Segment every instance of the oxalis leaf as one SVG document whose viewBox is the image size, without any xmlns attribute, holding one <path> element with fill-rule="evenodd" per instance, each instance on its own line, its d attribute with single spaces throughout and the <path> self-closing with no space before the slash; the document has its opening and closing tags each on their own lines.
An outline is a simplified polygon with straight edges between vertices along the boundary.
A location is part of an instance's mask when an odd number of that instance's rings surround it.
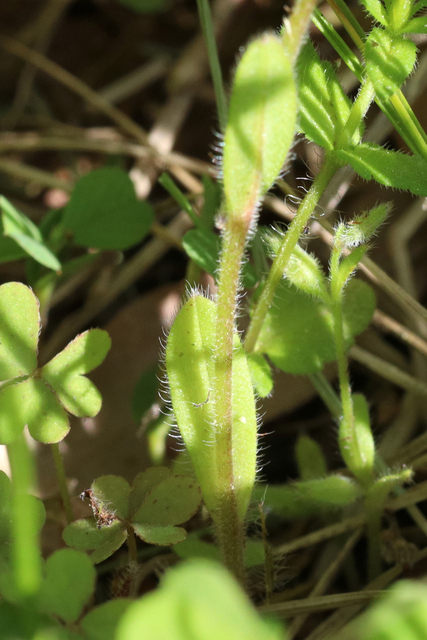
<svg viewBox="0 0 427 640">
<path fill-rule="evenodd" d="M 215 512 L 223 497 L 218 493 L 219 480 L 225 472 L 216 447 L 216 423 L 221 418 L 216 416 L 211 394 L 214 371 L 213 357 L 216 326 L 216 308 L 214 303 L 201 295 L 194 295 L 184 305 L 175 320 L 168 338 L 166 353 L 166 366 L 173 408 L 180 431 L 192 461 L 205 503 L 211 514 Z M 234 482 L 238 512 L 243 520 L 248 506 L 255 477 L 257 430 L 254 394 L 247 360 L 238 336 L 234 337 L 235 348 L 233 359 L 233 416 L 232 451 Z"/>
<path fill-rule="evenodd" d="M 13 282 L 0 286 L 0 381 L 5 382 L 0 389 L 0 443 L 8 444 L 18 436 L 27 423 L 33 438 L 46 443 L 58 442 L 64 438 L 69 429 L 69 421 L 66 410 L 80 417 L 97 415 L 101 404 L 100 394 L 91 382 L 82 376 L 101 363 L 110 347 L 110 338 L 106 332 L 98 329 L 90 330 L 79 336 L 61 353 L 41 369 L 37 369 L 37 350 L 40 321 L 38 300 L 29 288 L 22 284 Z"/>
<path fill-rule="evenodd" d="M 251 215 L 260 199 L 271 186 L 281 170 L 292 142 L 295 131 L 296 115 L 296 96 L 291 63 L 280 38 L 272 33 L 266 33 L 249 44 L 237 68 L 230 102 L 229 117 L 224 140 L 223 171 L 224 192 L 229 216 Z"/>
<path fill-rule="evenodd" d="M 370 143 L 361 143 L 355 149 L 337 150 L 337 157 L 342 161 L 351 165 L 356 172 L 363 178 L 367 180 L 373 179 L 383 185 L 389 187 L 407 190 L 418 196 L 427 196 L 427 163 L 423 158 L 381 148 L 380 146 Z"/>
<path fill-rule="evenodd" d="M 148 232 L 155 216 L 149 204 L 137 200 L 133 184 L 128 175 L 120 169 L 112 168 L 104 168 L 93 171 L 79 180 L 73 191 L 71 198 L 64 211 L 63 222 L 64 227 L 72 231 L 74 235 L 74 240 L 77 244 L 104 249 L 124 249 L 138 243 Z"/>
<path fill-rule="evenodd" d="M 78 549 L 89 551 L 92 562 L 98 563 L 112 555 L 126 541 L 130 528 L 146 543 L 160 545 L 172 545 L 185 540 L 186 530 L 176 526 L 190 519 L 198 509 L 201 499 L 200 489 L 193 477 L 172 474 L 170 470 L 164 467 L 154 467 L 137 475 L 131 488 L 125 479 L 120 476 L 111 475 L 103 476 L 95 480 L 87 494 L 90 499 L 95 518 L 77 520 L 66 527 L 63 534 L 66 543 Z"/>
<path fill-rule="evenodd" d="M 261 619 L 246 596 L 226 570 L 218 564 L 208 560 L 197 560 L 192 562 L 188 562 L 168 572 L 159 589 L 131 605 L 124 615 L 118 626 L 116 640 L 139 640 L 145 638 L 152 640 L 189 640 L 190 638 L 200 640 L 217 640 L 221 638 L 228 640 L 277 640 L 283 638 L 283 628 L 275 622 Z"/>
<path fill-rule="evenodd" d="M 266 353 L 274 364 L 283 371 L 295 374 L 308 374 L 320 371 L 325 363 L 334 360 L 336 356 L 333 335 L 333 317 L 326 304 L 307 295 L 284 282 L 278 287 L 272 307 L 268 313 L 257 343 L 257 352 Z M 352 280 L 347 287 L 343 307 L 346 346 L 351 347 L 354 336 L 361 332 L 369 323 L 375 308 L 375 297 L 371 287 L 359 280 Z"/>
</svg>

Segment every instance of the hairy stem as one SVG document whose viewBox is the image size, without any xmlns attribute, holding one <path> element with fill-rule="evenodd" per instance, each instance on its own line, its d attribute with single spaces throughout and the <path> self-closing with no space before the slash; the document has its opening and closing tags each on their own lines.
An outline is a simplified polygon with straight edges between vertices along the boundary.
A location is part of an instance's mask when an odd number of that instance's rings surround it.
<svg viewBox="0 0 427 640">
<path fill-rule="evenodd" d="M 240 216 L 230 215 L 223 240 L 223 249 L 220 263 L 217 302 L 217 325 L 215 345 L 215 372 L 213 393 L 215 405 L 217 466 L 220 498 L 220 506 L 213 515 L 216 526 L 216 533 L 225 565 L 230 569 L 240 582 L 244 583 L 243 549 L 244 545 L 243 524 L 238 513 L 234 484 L 233 455 L 233 399 L 232 376 L 233 344 L 235 329 L 235 319 L 239 285 L 240 270 L 248 231 L 252 215 Z"/>
</svg>

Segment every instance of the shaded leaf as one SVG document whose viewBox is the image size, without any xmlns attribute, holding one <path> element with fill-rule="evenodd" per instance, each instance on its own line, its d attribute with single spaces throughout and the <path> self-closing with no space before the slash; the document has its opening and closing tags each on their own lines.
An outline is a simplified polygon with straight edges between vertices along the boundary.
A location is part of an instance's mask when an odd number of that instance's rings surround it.
<svg viewBox="0 0 427 640">
<path fill-rule="evenodd" d="M 257 344 L 257 351 L 266 353 L 275 365 L 286 372 L 297 374 L 314 373 L 321 370 L 326 362 L 333 361 L 336 357 L 333 333 L 333 316 L 327 305 L 299 291 L 283 282 L 278 288 L 271 308 L 263 325 Z M 361 280 L 351 280 L 346 291 L 343 306 L 345 342 L 347 349 L 353 344 L 354 336 L 364 330 L 369 323 L 375 308 L 375 298 L 372 289 Z"/>
<path fill-rule="evenodd" d="M 74 188 L 70 200 L 65 208 L 63 219 L 63 225 L 74 233 L 74 240 L 77 244 L 104 249 L 124 249 L 140 242 L 150 230 L 154 217 L 151 207 L 146 203 L 137 200 L 133 184 L 128 175 L 122 170 L 115 168 L 104 168 L 93 171 L 81 178 Z"/>
<path fill-rule="evenodd" d="M 75 622 L 82 612 L 84 606 L 88 601 L 92 594 L 95 586 L 96 572 L 89 558 L 84 553 L 70 549 L 61 549 L 52 554 L 46 562 L 46 577 L 42 584 L 39 600 L 39 605 L 42 611 L 58 617 L 69 623 Z"/>
<path fill-rule="evenodd" d="M 123 477 L 115 475 L 106 475 L 97 478 L 91 485 L 93 496 L 99 503 L 100 509 L 104 509 L 119 518 L 126 519 L 128 514 L 129 506 L 129 500 L 130 488 L 129 484 Z"/>
<path fill-rule="evenodd" d="M 132 603 L 132 600 L 128 598 L 115 598 L 96 607 L 84 617 L 80 624 L 88 639 L 89 640 L 115 640 L 117 627 L 124 613 Z"/>
<path fill-rule="evenodd" d="M 170 475 L 152 488 L 138 509 L 133 516 L 133 523 L 148 525 L 162 526 L 180 524 L 192 517 L 199 507 L 201 499 L 200 489 L 196 481 L 192 478 L 188 476 L 176 476 Z"/>
<path fill-rule="evenodd" d="M 153 526 L 137 523 L 133 523 L 132 526 L 136 534 L 144 541 L 149 544 L 164 546 L 174 545 L 183 541 L 187 534 L 186 530 L 180 527 L 171 526 Z"/>
<path fill-rule="evenodd" d="M 262 354 L 249 354 L 247 360 L 253 385 L 258 395 L 262 398 L 267 397 L 271 392 L 273 388 L 273 379 L 270 365 L 268 363 Z"/>
</svg>

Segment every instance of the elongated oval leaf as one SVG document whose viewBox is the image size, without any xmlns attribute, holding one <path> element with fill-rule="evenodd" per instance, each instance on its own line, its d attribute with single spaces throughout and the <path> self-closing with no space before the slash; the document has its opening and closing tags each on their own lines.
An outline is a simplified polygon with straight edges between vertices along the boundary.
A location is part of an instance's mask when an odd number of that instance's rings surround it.
<svg viewBox="0 0 427 640">
<path fill-rule="evenodd" d="M 337 155 L 340 160 L 351 165 L 356 172 L 363 178 L 367 180 L 373 179 L 385 186 L 395 188 L 407 190 L 418 196 L 427 196 L 427 162 L 423 158 L 381 148 L 380 146 L 368 143 L 361 143 L 354 149 L 338 150 Z"/>
<path fill-rule="evenodd" d="M 222 472 L 215 445 L 215 426 L 217 418 L 211 395 L 214 367 L 213 355 L 215 339 L 216 308 L 213 302 L 197 294 L 190 298 L 180 311 L 169 334 L 166 352 L 166 366 L 173 407 L 179 428 L 194 466 L 206 505 L 212 514 L 217 508 L 221 499 L 217 488 Z M 233 432 L 232 436 L 233 458 L 233 471 L 239 513 L 243 519 L 246 512 L 255 478 L 256 456 L 256 411 L 251 378 L 245 354 L 236 334 L 233 364 Z"/>
<path fill-rule="evenodd" d="M 295 131 L 296 115 L 296 96 L 291 63 L 280 38 L 273 34 L 267 33 L 249 44 L 238 66 L 231 96 L 228 122 L 225 133 L 223 164 L 224 188 L 227 209 L 230 216 L 239 216 L 247 213 L 251 215 L 260 199 L 271 186 L 281 170 L 292 142 Z"/>
</svg>

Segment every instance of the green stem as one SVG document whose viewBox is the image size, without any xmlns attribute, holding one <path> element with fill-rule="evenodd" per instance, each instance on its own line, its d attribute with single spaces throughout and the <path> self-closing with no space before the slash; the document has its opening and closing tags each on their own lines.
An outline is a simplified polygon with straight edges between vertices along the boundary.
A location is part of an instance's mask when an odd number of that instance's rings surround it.
<svg viewBox="0 0 427 640">
<path fill-rule="evenodd" d="M 127 535 L 127 541 L 129 561 L 130 563 L 138 561 L 138 557 L 136 541 L 135 534 L 131 526 L 126 523 Z"/>
<path fill-rule="evenodd" d="M 245 347 L 248 354 L 253 352 L 267 313 L 272 304 L 276 289 L 282 279 L 295 247 L 301 235 L 321 196 L 338 167 L 332 156 L 327 155 L 323 164 L 311 187 L 301 203 L 297 213 L 287 231 L 282 244 L 272 266 L 262 292 L 255 306 L 245 341 Z"/>
<path fill-rule="evenodd" d="M 352 139 L 364 118 L 364 117 L 375 97 L 375 93 L 373 85 L 369 79 L 365 79 L 362 84 L 358 94 L 352 105 L 351 111 L 346 123 L 339 136 L 337 143 L 337 148 L 346 148 L 350 146 Z"/>
<path fill-rule="evenodd" d="M 304 37 L 310 24 L 312 14 L 317 4 L 317 0 L 297 0 L 294 5 L 290 18 L 284 21 L 282 32 L 282 36 L 286 46 L 290 54 L 292 62 L 295 63 L 301 47 L 304 42 Z"/>
<path fill-rule="evenodd" d="M 233 425 L 232 368 L 236 307 L 238 295 L 240 271 L 247 235 L 250 225 L 251 215 L 229 215 L 227 226 L 223 239 L 223 248 L 220 263 L 217 302 L 217 324 L 215 346 L 215 370 L 213 394 L 216 418 L 216 447 L 219 508 L 212 514 L 216 527 L 216 532 L 224 563 L 242 584 L 244 583 L 244 572 L 243 553 L 244 545 L 243 524 L 239 516 L 234 488 L 233 451 Z"/>
<path fill-rule="evenodd" d="M 207 0 L 197 0 L 199 17 L 206 43 L 212 79 L 215 93 L 219 122 L 221 131 L 224 132 L 226 127 L 228 110 L 227 107 L 227 102 L 224 90 L 222 75 L 215 38 L 210 7 Z"/>
<path fill-rule="evenodd" d="M 334 319 L 334 333 L 340 390 L 342 409 L 342 424 L 345 425 L 345 434 L 340 434 L 340 442 L 342 447 L 348 446 L 347 438 L 351 440 L 351 444 L 357 446 L 357 439 L 354 438 L 354 414 L 347 360 L 343 334 L 343 325 L 342 300 L 340 296 L 340 299 L 333 302 L 331 308 Z"/>
<path fill-rule="evenodd" d="M 337 395 L 328 380 L 322 372 L 318 372 L 309 376 L 312 383 L 321 398 L 333 417 L 338 421 L 342 415 L 342 405 Z"/>
<path fill-rule="evenodd" d="M 67 523 L 70 524 L 74 519 L 74 515 L 68 489 L 65 470 L 62 456 L 59 449 L 59 445 L 56 443 L 51 443 L 51 451 L 53 456 L 57 479 L 62 503 Z"/>
<path fill-rule="evenodd" d="M 8 454 L 12 475 L 12 563 L 15 588 L 20 598 L 27 599 L 35 595 L 39 588 L 41 581 L 41 557 L 39 548 L 37 507 L 34 500 L 29 500 L 29 496 L 36 483 L 34 462 L 23 433 L 15 441 L 7 446 Z"/>
</svg>

